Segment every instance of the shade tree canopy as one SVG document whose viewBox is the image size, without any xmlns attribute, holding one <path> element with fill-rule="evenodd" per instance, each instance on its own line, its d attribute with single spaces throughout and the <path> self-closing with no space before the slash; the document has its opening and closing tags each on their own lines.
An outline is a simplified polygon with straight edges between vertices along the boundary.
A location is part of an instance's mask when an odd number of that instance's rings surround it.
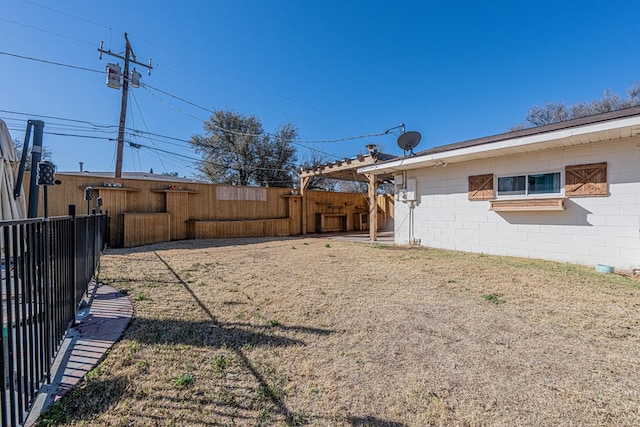
<svg viewBox="0 0 640 427">
<path fill-rule="evenodd" d="M 203 125 L 204 134 L 192 136 L 190 141 L 194 149 L 201 157 L 196 166 L 201 177 L 213 183 L 252 186 L 293 187 L 295 172 L 295 150 L 292 145 L 292 141 L 297 138 L 297 129 L 292 123 L 285 123 L 272 134 L 265 132 L 261 121 L 254 115 L 249 116 L 229 110 L 216 110 Z"/>
</svg>

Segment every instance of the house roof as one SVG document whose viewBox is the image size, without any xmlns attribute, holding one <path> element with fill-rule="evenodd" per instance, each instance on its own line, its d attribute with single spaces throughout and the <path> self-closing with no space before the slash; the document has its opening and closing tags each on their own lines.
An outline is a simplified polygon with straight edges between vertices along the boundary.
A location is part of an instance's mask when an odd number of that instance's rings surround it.
<svg viewBox="0 0 640 427">
<path fill-rule="evenodd" d="M 413 156 L 407 156 L 357 169 L 359 173 L 387 174 L 392 172 L 430 166 L 522 153 L 615 140 L 640 134 L 640 106 L 639 106 L 532 128 L 514 131 L 436 147 L 422 151 Z"/>
<path fill-rule="evenodd" d="M 186 183 L 193 183 L 204 182 L 199 180 L 174 176 L 150 173 L 138 172 L 122 172 L 122 179 L 128 179 L 149 180 L 156 181 L 179 182 Z M 62 175 L 89 176 L 99 178 L 115 178 L 115 172 L 94 172 L 84 171 L 80 172 L 76 171 L 72 172 L 67 172 L 61 171 L 55 173 Z"/>
</svg>

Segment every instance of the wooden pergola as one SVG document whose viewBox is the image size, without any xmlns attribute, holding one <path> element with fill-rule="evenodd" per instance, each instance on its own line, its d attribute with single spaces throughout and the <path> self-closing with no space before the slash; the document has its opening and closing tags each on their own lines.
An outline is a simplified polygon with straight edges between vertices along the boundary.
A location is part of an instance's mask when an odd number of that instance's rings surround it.
<svg viewBox="0 0 640 427">
<path fill-rule="evenodd" d="M 301 182 L 300 189 L 302 197 L 311 178 L 316 177 L 320 177 L 332 179 L 361 182 L 368 184 L 369 213 L 368 217 L 369 223 L 369 230 L 370 240 L 375 241 L 377 240 L 378 217 L 377 212 L 377 201 L 376 201 L 378 186 L 382 183 L 393 179 L 393 175 L 389 174 L 376 175 L 372 174 L 361 174 L 356 171 L 360 168 L 396 158 L 396 156 L 383 153 L 372 149 L 368 155 L 359 155 L 353 158 L 348 158 L 328 163 L 311 168 L 303 168 L 298 172 Z M 303 203 L 303 218 L 306 218 L 307 210 L 306 203 Z"/>
</svg>

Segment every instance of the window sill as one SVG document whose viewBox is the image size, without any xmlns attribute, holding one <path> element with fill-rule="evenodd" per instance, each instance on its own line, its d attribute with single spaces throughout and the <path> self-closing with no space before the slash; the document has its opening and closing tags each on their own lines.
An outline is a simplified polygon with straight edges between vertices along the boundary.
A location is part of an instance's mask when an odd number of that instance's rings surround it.
<svg viewBox="0 0 640 427">
<path fill-rule="evenodd" d="M 490 210 L 500 212 L 534 211 L 558 211 L 565 210 L 564 202 L 566 198 L 529 198 L 531 199 L 490 200 Z"/>
</svg>

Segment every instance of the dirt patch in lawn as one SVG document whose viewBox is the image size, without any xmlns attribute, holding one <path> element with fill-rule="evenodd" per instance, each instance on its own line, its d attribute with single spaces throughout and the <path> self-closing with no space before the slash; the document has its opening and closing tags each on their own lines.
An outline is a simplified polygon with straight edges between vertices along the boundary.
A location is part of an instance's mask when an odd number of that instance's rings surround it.
<svg viewBox="0 0 640 427">
<path fill-rule="evenodd" d="M 640 425 L 640 288 L 633 278 L 599 274 L 586 267 L 540 261 L 404 247 L 387 250 L 382 246 L 317 238 L 270 240 L 255 239 L 183 241 L 129 250 L 111 250 L 101 259 L 100 280 L 128 294 L 135 306 L 135 317 L 125 334 L 100 367 L 91 373 L 83 385 L 54 407 L 56 420 L 76 425 L 187 425 L 191 426 L 258 425 L 379 426 L 480 425 Z"/>
</svg>

